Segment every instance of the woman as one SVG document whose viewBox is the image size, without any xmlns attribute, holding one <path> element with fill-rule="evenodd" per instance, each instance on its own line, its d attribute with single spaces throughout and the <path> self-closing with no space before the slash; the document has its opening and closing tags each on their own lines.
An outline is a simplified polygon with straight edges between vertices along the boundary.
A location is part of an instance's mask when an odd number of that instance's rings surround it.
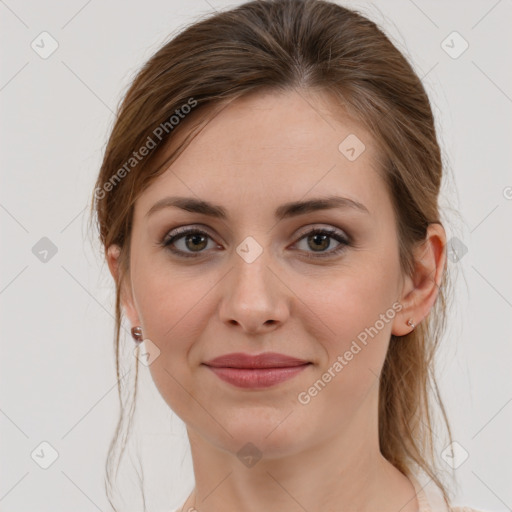
<svg viewBox="0 0 512 512">
<path fill-rule="evenodd" d="M 116 346 L 119 378 L 121 307 L 126 314 L 157 388 L 167 404 L 187 425 L 196 485 L 180 510 L 219 511 L 327 510 L 397 512 L 464 510 L 451 505 L 448 489 L 439 477 L 431 430 L 432 398 L 439 404 L 451 442 L 449 425 L 437 391 L 431 362 L 444 327 L 448 286 L 445 232 L 437 205 L 443 168 L 431 108 L 424 88 L 408 62 L 374 23 L 350 10 L 326 1 L 279 0 L 250 2 L 191 25 L 159 50 L 145 65 L 126 94 L 106 148 L 95 191 L 94 206 L 109 268 L 116 282 Z M 418 481 L 422 473 L 431 484 L 428 493 Z M 122 413 L 117 435 L 125 419 Z"/>
</svg>

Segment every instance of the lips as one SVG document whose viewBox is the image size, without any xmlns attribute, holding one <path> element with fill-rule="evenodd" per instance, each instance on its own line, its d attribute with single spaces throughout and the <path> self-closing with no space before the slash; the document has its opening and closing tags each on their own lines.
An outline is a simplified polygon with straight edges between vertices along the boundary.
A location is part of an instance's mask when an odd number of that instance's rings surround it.
<svg viewBox="0 0 512 512">
<path fill-rule="evenodd" d="M 296 358 L 273 352 L 268 352 L 257 355 L 253 355 L 241 353 L 237 353 L 227 354 L 213 359 L 204 363 L 214 374 L 222 380 L 240 388 L 263 388 L 276 385 L 289 379 L 300 373 L 310 366 L 312 363 L 305 360 Z"/>
<path fill-rule="evenodd" d="M 206 362 L 205 364 L 212 367 L 224 367 L 244 369 L 271 368 L 285 368 L 304 365 L 309 363 L 308 361 L 273 352 L 268 352 L 256 355 L 252 355 L 243 353 L 234 353 L 223 355 Z"/>
</svg>

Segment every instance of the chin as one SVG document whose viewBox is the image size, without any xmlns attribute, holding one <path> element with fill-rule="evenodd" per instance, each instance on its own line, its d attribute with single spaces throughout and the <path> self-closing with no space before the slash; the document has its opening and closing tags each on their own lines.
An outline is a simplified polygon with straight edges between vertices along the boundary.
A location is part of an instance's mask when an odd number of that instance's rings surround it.
<svg viewBox="0 0 512 512">
<path fill-rule="evenodd" d="M 225 415 L 222 424 L 231 436 L 222 429 L 223 435 L 215 441 L 221 448 L 234 454 L 249 452 L 254 451 L 256 455 L 270 459 L 279 458 L 299 452 L 305 440 L 301 439 L 306 435 L 306 428 L 291 421 L 293 414 L 288 417 L 281 410 L 270 414 L 266 410 L 266 415 L 261 409 L 250 412 L 243 408 L 238 416 L 228 419 Z"/>
</svg>

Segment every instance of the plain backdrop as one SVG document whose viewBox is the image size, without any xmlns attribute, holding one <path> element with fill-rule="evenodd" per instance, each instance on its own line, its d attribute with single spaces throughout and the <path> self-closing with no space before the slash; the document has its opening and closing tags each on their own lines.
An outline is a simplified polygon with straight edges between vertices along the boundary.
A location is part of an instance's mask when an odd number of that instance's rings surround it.
<svg viewBox="0 0 512 512">
<path fill-rule="evenodd" d="M 118 412 L 113 346 L 113 282 L 87 227 L 89 202 L 116 107 L 138 68 L 177 30 L 209 12 L 240 4 L 214 0 L 151 0 L 136 2 L 1 0 L 0 5 L 1 70 L 0 83 L 1 168 L 0 205 L 1 240 L 0 309 L 1 354 L 0 423 L 0 512 L 110 511 L 104 491 L 104 461 Z M 511 0 L 424 0 L 346 1 L 342 4 L 357 9 L 379 24 L 415 67 L 431 99 L 447 169 L 441 204 L 455 251 L 451 267 L 458 274 L 457 295 L 439 361 L 441 391 L 456 439 L 467 458 L 455 471 L 459 485 L 455 501 L 494 512 L 512 509 L 512 383 L 510 370 L 512 363 L 512 243 L 511 239 L 512 199 L 511 147 L 512 135 L 512 67 L 510 63 L 512 8 Z M 133 460 L 142 459 L 147 511 L 167 511 L 181 504 L 194 483 L 185 426 L 167 407 L 152 384 L 147 368 L 143 368 L 137 441 L 132 444 Z M 125 510 L 143 510 L 136 493 L 137 475 L 127 467 Z"/>
</svg>

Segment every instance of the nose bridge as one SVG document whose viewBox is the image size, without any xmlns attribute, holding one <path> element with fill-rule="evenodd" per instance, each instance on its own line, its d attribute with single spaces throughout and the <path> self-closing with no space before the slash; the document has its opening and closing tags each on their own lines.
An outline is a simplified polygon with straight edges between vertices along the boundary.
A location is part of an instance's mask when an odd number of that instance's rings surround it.
<svg viewBox="0 0 512 512">
<path fill-rule="evenodd" d="M 272 265 L 272 255 L 270 250 L 262 245 L 254 237 L 250 236 L 244 239 L 235 249 L 232 255 L 232 267 L 224 283 L 225 289 L 222 295 L 222 305 L 220 309 L 221 319 L 225 322 L 235 322 L 247 330 L 256 330 L 263 326 L 283 321 L 287 315 L 286 296 L 285 288 L 271 269 Z M 263 239 L 263 234 L 258 238 Z"/>
</svg>

